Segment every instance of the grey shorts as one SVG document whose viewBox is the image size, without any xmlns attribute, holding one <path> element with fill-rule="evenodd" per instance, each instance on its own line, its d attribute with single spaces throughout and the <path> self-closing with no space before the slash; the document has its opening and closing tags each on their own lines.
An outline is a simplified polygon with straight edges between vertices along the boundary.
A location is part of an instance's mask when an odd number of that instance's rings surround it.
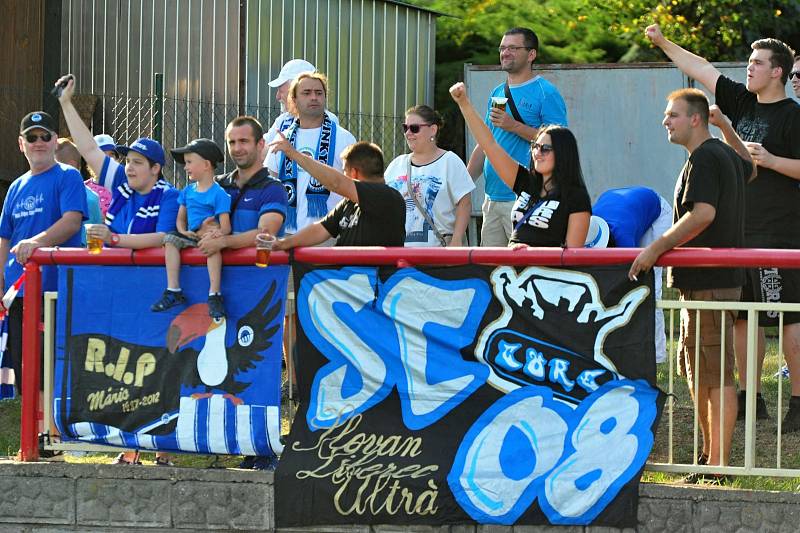
<svg viewBox="0 0 800 533">
<path fill-rule="evenodd" d="M 180 250 L 186 248 L 198 247 L 198 240 L 186 236 L 180 233 L 176 230 L 166 233 L 162 240 L 162 245 L 171 244 Z"/>
</svg>

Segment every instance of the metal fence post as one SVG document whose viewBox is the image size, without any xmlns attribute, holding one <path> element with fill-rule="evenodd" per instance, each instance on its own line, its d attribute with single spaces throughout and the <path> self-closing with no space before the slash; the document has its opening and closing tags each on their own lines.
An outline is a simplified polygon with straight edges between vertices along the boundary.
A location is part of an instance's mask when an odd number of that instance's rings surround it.
<svg viewBox="0 0 800 533">
<path fill-rule="evenodd" d="M 42 285 L 40 265 L 32 259 L 25 264 L 25 287 L 23 299 L 22 362 L 25 371 L 23 376 L 16 379 L 23 379 L 21 414 L 20 441 L 21 461 L 35 461 L 39 458 L 37 432 L 41 406 L 39 404 L 41 354 L 40 322 L 42 299 Z"/>
<path fill-rule="evenodd" d="M 747 314 L 747 332 L 746 387 L 747 393 L 745 401 L 745 434 L 744 465 L 746 471 L 755 468 L 756 450 L 756 407 L 757 375 L 758 319 L 758 313 L 753 309 L 748 309 Z"/>
<path fill-rule="evenodd" d="M 154 92 L 153 115 L 153 138 L 158 142 L 163 144 L 163 90 L 163 73 L 154 73 Z"/>
</svg>

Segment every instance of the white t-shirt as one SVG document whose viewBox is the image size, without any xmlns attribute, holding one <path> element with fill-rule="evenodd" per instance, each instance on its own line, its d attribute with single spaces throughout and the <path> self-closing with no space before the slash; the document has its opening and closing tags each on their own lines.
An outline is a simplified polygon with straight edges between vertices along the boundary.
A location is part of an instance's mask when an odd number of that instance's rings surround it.
<svg viewBox="0 0 800 533">
<path fill-rule="evenodd" d="M 293 234 L 307 226 L 316 222 L 323 217 L 309 217 L 306 195 L 306 191 L 312 178 L 301 166 L 297 165 L 297 223 L 296 227 L 290 227 L 287 223 L 285 230 L 288 234 Z M 314 157 L 317 149 L 321 127 L 312 129 L 298 129 L 295 145 L 296 149 L 302 153 Z M 339 126 L 336 133 L 336 141 L 334 151 L 333 167 L 341 171 L 343 167 L 340 155 L 345 148 L 356 142 L 354 137 L 350 132 Z M 279 174 L 279 166 L 283 155 L 270 151 L 266 157 L 264 166 L 277 175 Z M 331 192 L 327 200 L 327 211 L 331 211 L 343 197 L 335 193 Z"/>
<path fill-rule="evenodd" d="M 280 125 L 284 122 L 295 117 L 287 111 L 285 111 L 278 116 L 269 129 L 263 136 L 266 144 L 268 144 L 273 141 L 279 130 Z M 338 116 L 331 112 L 326 110 L 327 115 L 334 123 L 339 124 Z"/>
<path fill-rule="evenodd" d="M 441 157 L 426 165 L 419 166 L 411 164 L 411 189 L 425 208 L 441 235 L 452 235 L 456 217 L 456 204 L 466 195 L 470 194 L 475 188 L 474 182 L 468 173 L 465 164 L 455 153 L 447 151 Z M 406 234 L 405 247 L 441 246 L 440 242 L 420 212 L 414 200 L 408 195 L 407 178 L 407 171 L 410 155 L 402 155 L 391 161 L 385 173 L 386 184 L 401 192 L 406 204 Z"/>
</svg>

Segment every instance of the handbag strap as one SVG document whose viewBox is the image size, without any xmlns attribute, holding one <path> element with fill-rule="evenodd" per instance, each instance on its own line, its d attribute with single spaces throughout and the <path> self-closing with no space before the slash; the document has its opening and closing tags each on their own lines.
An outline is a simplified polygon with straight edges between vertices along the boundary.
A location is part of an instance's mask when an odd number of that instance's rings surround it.
<svg viewBox="0 0 800 533">
<path fill-rule="evenodd" d="M 407 161 L 407 191 L 409 196 L 413 199 L 414 203 L 418 210 L 423 216 L 425 220 L 432 229 L 436 237 L 444 248 L 447 246 L 446 240 L 436 227 L 432 219 L 425 208 L 422 205 L 419 199 L 412 189 L 411 184 L 412 169 L 411 154 L 409 154 Z"/>
<path fill-rule="evenodd" d="M 523 124 L 526 124 L 519 113 L 514 101 L 508 82 L 506 81 L 504 88 L 505 97 L 507 98 L 507 102 L 512 115 L 514 119 Z"/>
<path fill-rule="evenodd" d="M 545 199 L 541 199 L 529 208 L 527 210 L 524 214 L 522 218 L 518 221 L 514 227 L 515 232 L 519 230 L 519 228 L 529 220 L 533 213 L 538 207 L 544 203 Z"/>
</svg>

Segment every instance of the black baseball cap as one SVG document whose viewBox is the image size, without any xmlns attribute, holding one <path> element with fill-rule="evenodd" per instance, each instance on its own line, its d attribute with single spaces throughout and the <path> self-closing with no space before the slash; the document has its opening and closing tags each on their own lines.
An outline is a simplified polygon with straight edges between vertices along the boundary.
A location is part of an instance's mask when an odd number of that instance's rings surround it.
<svg viewBox="0 0 800 533">
<path fill-rule="evenodd" d="M 211 162 L 215 166 L 224 160 L 224 154 L 215 142 L 206 138 L 200 138 L 192 141 L 184 147 L 170 150 L 173 157 L 178 163 L 185 164 L 184 154 L 189 153 L 194 153 Z"/>
<path fill-rule="evenodd" d="M 58 129 L 55 121 L 51 115 L 43 111 L 33 111 L 35 112 L 28 113 L 22 120 L 20 124 L 20 135 L 23 135 L 33 129 L 40 128 L 48 131 L 53 134 L 56 134 Z"/>
</svg>

